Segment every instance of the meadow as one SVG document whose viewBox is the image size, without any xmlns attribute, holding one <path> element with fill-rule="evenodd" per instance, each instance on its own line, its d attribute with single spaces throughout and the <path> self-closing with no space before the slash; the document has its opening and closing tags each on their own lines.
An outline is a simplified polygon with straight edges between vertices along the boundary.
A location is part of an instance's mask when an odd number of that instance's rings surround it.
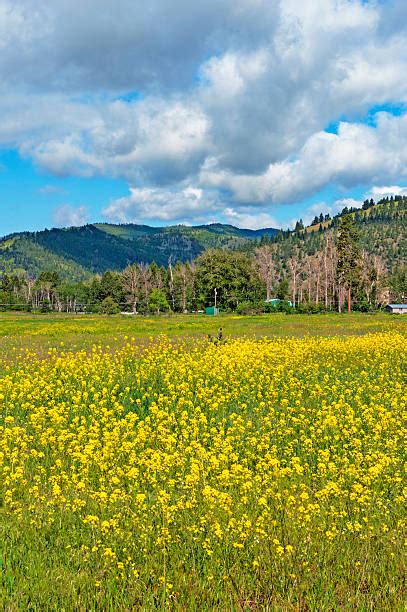
<svg viewBox="0 0 407 612">
<path fill-rule="evenodd" d="M 134 343 L 146 345 L 154 338 L 161 335 L 171 338 L 174 342 L 180 339 L 190 338 L 194 341 L 205 339 L 208 334 L 216 336 L 219 326 L 222 326 L 225 336 L 229 339 L 244 336 L 258 338 L 352 335 L 356 335 L 393 329 L 405 329 L 405 323 L 401 317 L 393 316 L 383 313 L 367 314 L 357 313 L 339 315 L 335 313 L 308 316 L 300 315 L 287 315 L 280 313 L 265 315 L 241 316 L 233 314 L 216 317 L 197 315 L 142 316 L 138 317 L 117 315 L 117 316 L 57 314 L 48 314 L 0 313 L 0 369 L 2 360 L 15 361 L 16 355 L 29 349 L 39 355 L 46 356 L 49 349 L 61 349 L 61 345 L 71 351 L 88 350 L 97 345 L 106 350 L 112 350 L 120 347 L 129 339 Z"/>
<path fill-rule="evenodd" d="M 0 320 L 0 565 L 0 608 L 10 610 L 179 610 L 403 610 L 405 570 L 402 535 L 405 528 L 403 458 L 405 324 L 400 316 L 351 314 L 347 315 L 225 317 L 216 318 L 184 316 L 149 318 L 4 315 Z M 221 324 L 227 341 L 218 345 L 208 341 L 207 334 L 214 335 Z"/>
</svg>

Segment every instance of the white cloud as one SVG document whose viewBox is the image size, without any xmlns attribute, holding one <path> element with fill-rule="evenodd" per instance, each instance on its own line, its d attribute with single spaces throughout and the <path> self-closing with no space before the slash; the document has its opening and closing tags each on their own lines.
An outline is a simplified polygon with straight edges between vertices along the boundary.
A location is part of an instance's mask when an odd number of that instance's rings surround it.
<svg viewBox="0 0 407 612">
<path fill-rule="evenodd" d="M 407 196 L 407 186 L 391 185 L 393 186 L 374 186 L 370 191 L 366 193 L 365 198 L 372 198 L 376 201 L 382 198 L 387 197 L 395 196 L 396 195 Z"/>
<path fill-rule="evenodd" d="M 170 191 L 165 188 L 130 188 L 130 195 L 126 197 L 115 199 L 102 211 L 106 219 L 120 223 L 135 222 L 150 222 L 156 223 L 180 222 L 189 224 L 193 222 L 198 223 L 208 223 L 221 220 L 234 226 L 252 229 L 268 227 L 278 227 L 278 222 L 266 212 L 253 212 L 253 208 L 225 206 L 222 200 L 218 197 L 217 193 L 190 186 L 180 186 L 176 191 Z"/>
<path fill-rule="evenodd" d="M 13 147 L 48 173 L 58 176 L 103 176 L 125 179 L 131 185 L 139 185 L 136 197 L 130 192 L 127 214 L 166 221 L 182 214 L 185 221 L 205 218 L 195 198 L 184 195 L 185 185 L 197 185 L 202 191 L 202 201 L 209 201 L 207 214 L 223 215 L 226 207 L 249 223 L 255 223 L 248 206 L 256 206 L 262 215 L 273 215 L 265 208 L 277 203 L 298 201 L 333 183 L 346 189 L 359 185 L 370 186 L 403 182 L 406 174 L 407 126 L 405 117 L 392 117 L 384 113 L 376 115 L 377 125 L 363 125 L 360 121 L 373 106 L 407 102 L 406 58 L 407 2 L 399 0 L 381 4 L 375 0 L 208 0 L 203 3 L 180 0 L 154 0 L 147 5 L 131 0 L 54 0 L 0 0 L 0 114 L 0 145 Z M 337 135 L 325 132 L 325 126 L 344 116 Z M 139 198 L 142 191 L 149 193 L 150 200 Z"/>
<path fill-rule="evenodd" d="M 29 150 L 25 146 L 23 150 L 25 154 L 31 154 L 36 163 L 48 171 L 56 176 L 67 176 L 71 175 L 87 177 L 102 173 L 104 168 L 104 163 L 102 158 L 95 153 L 87 152 L 85 148 L 78 137 L 73 136 L 58 140 L 50 140 Z"/>
<path fill-rule="evenodd" d="M 17 84 L 28 84 L 32 87 L 75 92 L 108 90 L 113 91 L 154 91 L 158 88 L 168 91 L 189 85 L 199 65 L 208 57 L 222 48 L 236 44 L 252 46 L 253 41 L 268 38 L 278 17 L 278 4 L 264 0 L 208 0 L 194 4 L 186 0 L 151 0 L 148 4 L 131 0 L 65 0 L 0 0 L 0 72 Z"/>
<path fill-rule="evenodd" d="M 226 222 L 237 227 L 250 229 L 273 228 L 278 228 L 280 224 L 269 214 L 265 212 L 258 212 L 254 214 L 252 210 L 242 209 L 236 209 L 228 207 L 223 210 L 223 217 Z"/>
<path fill-rule="evenodd" d="M 54 221 L 58 226 L 67 227 L 76 226 L 80 226 L 86 224 L 89 220 L 89 215 L 87 207 L 83 206 L 76 208 L 68 204 L 64 204 L 55 209 L 53 213 L 53 217 Z"/>
<path fill-rule="evenodd" d="M 258 175 L 248 174 L 237 174 L 217 168 L 214 164 L 203 168 L 201 175 L 201 185 L 229 190 L 234 200 L 244 203 L 291 202 L 307 197 L 330 183 L 335 183 L 346 188 L 350 188 L 382 178 L 407 178 L 407 115 L 400 117 L 393 117 L 385 113 L 377 113 L 377 127 L 371 127 L 361 124 L 343 123 L 339 125 L 338 134 L 319 132 L 311 136 L 300 150 L 297 158 L 284 160 L 270 165 L 264 173 Z"/>
<path fill-rule="evenodd" d="M 184 220 L 204 221 L 208 219 L 208 214 L 219 209 L 219 202 L 216 195 L 206 193 L 201 189 L 188 186 L 173 192 L 160 188 L 130 188 L 130 195 L 126 197 L 117 199 L 110 203 L 102 212 L 107 219 L 123 223 L 130 222 L 138 222 L 147 220 L 157 222 L 164 222 Z"/>
<path fill-rule="evenodd" d="M 335 200 L 331 203 L 321 202 L 317 202 L 305 209 L 301 215 L 301 217 L 305 225 L 309 225 L 314 218 L 322 213 L 324 215 L 328 214 L 332 217 L 343 210 L 343 208 L 360 208 L 362 205 L 362 201 L 351 198 L 344 198 Z M 297 219 L 291 219 L 290 223 L 290 227 L 294 227 Z"/>
</svg>

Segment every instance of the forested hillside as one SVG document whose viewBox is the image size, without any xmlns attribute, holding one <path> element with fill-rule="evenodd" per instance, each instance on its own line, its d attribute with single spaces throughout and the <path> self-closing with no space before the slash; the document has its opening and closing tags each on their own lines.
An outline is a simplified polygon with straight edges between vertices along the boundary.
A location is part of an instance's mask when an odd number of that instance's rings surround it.
<svg viewBox="0 0 407 612">
<path fill-rule="evenodd" d="M 275 229 L 251 230 L 241 229 L 228 225 L 216 224 L 193 227 L 179 226 L 160 228 L 130 224 L 124 225 L 97 224 L 63 229 L 54 229 L 37 232 L 26 232 L 6 237 L 0 240 L 0 269 L 10 272 L 16 269 L 23 269 L 30 275 L 36 276 L 42 271 L 51 269 L 57 272 L 63 278 L 74 280 L 86 279 L 92 274 L 104 272 L 108 270 L 121 270 L 131 263 L 143 263 L 148 264 L 154 262 L 158 265 L 167 265 L 170 257 L 173 262 L 182 262 L 191 261 L 208 248 L 244 249 L 252 241 L 264 235 L 272 236 L 279 232 Z"/>
<path fill-rule="evenodd" d="M 0 241 L 0 308 L 103 311 L 109 313 L 127 310 L 135 313 L 168 310 L 184 312 L 199 310 L 214 303 L 216 293 L 217 305 L 226 310 L 260 312 L 266 309 L 266 301 L 275 298 L 285 303 L 285 307 L 310 312 L 347 308 L 372 310 L 389 302 L 406 300 L 406 218 L 407 198 L 396 197 L 378 202 L 366 201 L 361 209 L 345 209 L 333 218 L 320 214 L 308 228 L 299 220 L 294 231 L 244 230 L 219 224 L 195 227 L 152 228 L 147 226 L 98 224 L 75 228 L 14 235 Z"/>
<path fill-rule="evenodd" d="M 407 198 L 401 197 L 395 200 L 387 198 L 376 203 L 366 201 L 362 209 L 345 209 L 332 219 L 321 216 L 315 218 L 313 224 L 304 228 L 301 222 L 297 223 L 296 231 L 290 232 L 281 232 L 270 239 L 263 237 L 260 244 L 274 244 L 275 257 L 280 262 L 279 266 L 288 273 L 290 259 L 294 257 L 301 260 L 311 257 L 323 252 L 327 244 L 334 243 L 337 238 L 341 218 L 348 215 L 353 219 L 358 230 L 358 240 L 360 249 L 365 256 L 379 256 L 388 273 L 405 263 L 406 256 Z"/>
</svg>

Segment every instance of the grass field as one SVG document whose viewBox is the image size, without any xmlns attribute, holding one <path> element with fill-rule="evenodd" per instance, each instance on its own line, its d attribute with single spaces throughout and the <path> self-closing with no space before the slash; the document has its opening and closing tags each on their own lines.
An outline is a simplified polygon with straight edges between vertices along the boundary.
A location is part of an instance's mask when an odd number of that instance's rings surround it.
<svg viewBox="0 0 407 612">
<path fill-rule="evenodd" d="M 403 460 L 405 325 L 403 318 L 384 315 L 342 315 L 235 317 L 214 318 L 182 316 L 156 318 L 2 315 L 0 322 L 0 568 L 0 608 L 8 610 L 216 610 L 402 610 L 404 605 L 402 536 L 405 526 Z M 227 340 L 218 346 L 207 341 L 207 334 L 214 334 L 221 324 Z"/>
<path fill-rule="evenodd" d="M 60 349 L 62 341 L 66 349 L 74 351 L 91 348 L 95 343 L 103 347 L 117 348 L 122 345 L 130 338 L 139 344 L 146 344 L 152 338 L 162 335 L 175 339 L 189 337 L 197 340 L 206 338 L 208 334 L 216 335 L 218 328 L 222 325 L 226 338 L 243 337 L 302 337 L 307 336 L 356 335 L 392 329 L 405 329 L 405 323 L 401 316 L 391 316 L 387 314 L 375 314 L 369 315 L 357 313 L 339 315 L 335 313 L 309 316 L 277 314 L 251 316 L 223 315 L 216 317 L 201 315 L 182 315 L 147 317 L 84 315 L 33 315 L 22 313 L 0 313 L 0 349 L 4 358 L 11 359 L 13 354 L 28 348 L 44 356 L 49 348 Z"/>
</svg>

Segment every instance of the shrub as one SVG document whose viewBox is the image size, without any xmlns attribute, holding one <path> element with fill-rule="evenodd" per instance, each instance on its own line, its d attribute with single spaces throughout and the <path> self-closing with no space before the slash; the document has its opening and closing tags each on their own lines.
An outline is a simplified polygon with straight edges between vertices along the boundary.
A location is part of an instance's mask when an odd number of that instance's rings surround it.
<svg viewBox="0 0 407 612">
<path fill-rule="evenodd" d="M 325 311 L 325 308 L 323 303 L 320 302 L 316 303 L 306 302 L 298 305 L 297 310 L 298 313 L 303 314 L 315 314 L 320 313 Z"/>
<path fill-rule="evenodd" d="M 51 303 L 49 299 L 44 299 L 42 302 L 40 309 L 40 312 L 45 314 L 46 313 L 50 313 L 52 310 Z"/>
<path fill-rule="evenodd" d="M 260 314 L 265 312 L 265 305 L 259 302 L 243 301 L 237 305 L 236 309 L 236 313 L 243 315 L 256 314 Z"/>
<path fill-rule="evenodd" d="M 171 310 L 169 305 L 166 297 L 163 291 L 159 289 L 153 289 L 150 295 L 149 302 L 149 307 L 152 311 L 156 311 L 158 315 L 161 310 L 165 312 Z"/>
<path fill-rule="evenodd" d="M 119 305 L 115 301 L 110 295 L 103 300 L 101 305 L 103 314 L 111 315 L 119 313 L 120 311 Z"/>
<path fill-rule="evenodd" d="M 287 300 L 283 300 L 276 306 L 277 312 L 283 312 L 287 314 L 292 314 L 296 312 L 296 311 Z"/>
</svg>

